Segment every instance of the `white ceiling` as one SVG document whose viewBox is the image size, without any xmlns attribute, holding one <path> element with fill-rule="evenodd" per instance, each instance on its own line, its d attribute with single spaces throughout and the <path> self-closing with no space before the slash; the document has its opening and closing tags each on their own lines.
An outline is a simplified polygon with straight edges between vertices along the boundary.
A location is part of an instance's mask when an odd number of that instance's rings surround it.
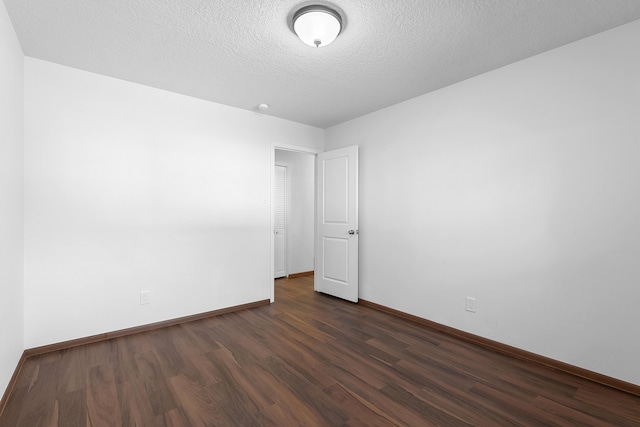
<svg viewBox="0 0 640 427">
<path fill-rule="evenodd" d="M 4 0 L 21 43 L 25 55 L 249 110 L 256 110 L 259 103 L 271 104 L 267 114 L 323 128 L 328 127 L 614 27 L 640 18 L 640 0 L 337 0 L 333 2 L 292 0 Z M 334 4 L 345 16 L 346 26 L 337 40 L 327 47 L 316 49 L 303 44 L 290 30 L 288 22 L 294 9 L 312 3 Z"/>
</svg>

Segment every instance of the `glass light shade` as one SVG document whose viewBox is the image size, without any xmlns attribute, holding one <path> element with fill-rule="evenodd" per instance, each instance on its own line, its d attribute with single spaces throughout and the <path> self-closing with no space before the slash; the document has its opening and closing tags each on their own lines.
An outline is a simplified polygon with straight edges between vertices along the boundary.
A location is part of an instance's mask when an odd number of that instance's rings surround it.
<svg viewBox="0 0 640 427">
<path fill-rule="evenodd" d="M 323 47 L 328 45 L 335 40 L 341 31 L 342 27 L 342 21 L 340 15 L 335 11 L 323 6 L 309 6 L 301 9 L 294 15 L 293 22 L 294 31 L 305 44 L 315 47 Z"/>
</svg>

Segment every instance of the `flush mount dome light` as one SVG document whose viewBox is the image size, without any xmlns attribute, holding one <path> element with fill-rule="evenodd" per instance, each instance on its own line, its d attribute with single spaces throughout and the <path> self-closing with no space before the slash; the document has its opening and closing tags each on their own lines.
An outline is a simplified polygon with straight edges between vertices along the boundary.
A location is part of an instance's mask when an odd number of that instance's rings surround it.
<svg viewBox="0 0 640 427">
<path fill-rule="evenodd" d="M 328 45 L 334 41 L 340 33 L 342 29 L 342 18 L 336 10 L 323 5 L 310 5 L 300 9 L 293 15 L 293 28 L 296 34 L 305 44 L 316 47 L 323 47 Z"/>
</svg>

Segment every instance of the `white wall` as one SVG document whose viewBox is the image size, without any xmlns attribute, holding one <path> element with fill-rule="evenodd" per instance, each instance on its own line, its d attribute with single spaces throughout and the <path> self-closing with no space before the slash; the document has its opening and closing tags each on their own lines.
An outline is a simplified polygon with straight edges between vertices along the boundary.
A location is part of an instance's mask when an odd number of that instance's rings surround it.
<svg viewBox="0 0 640 427">
<path fill-rule="evenodd" d="M 638 326 L 640 322 L 640 58 L 640 21 L 617 28 L 326 130 L 326 149 L 360 144 L 360 262 L 362 298 L 485 337 L 640 385 Z M 465 296 L 477 297 L 477 314 L 465 312 Z"/>
<path fill-rule="evenodd" d="M 315 155 L 289 151 L 276 150 L 275 156 L 276 164 L 287 167 L 287 180 L 286 215 L 288 228 L 287 233 L 287 274 L 306 272 L 314 270 L 314 202 L 315 193 L 314 186 L 315 164 Z"/>
<path fill-rule="evenodd" d="M 4 3 L 0 2 L 0 165 L 0 397 L 1 397 L 15 369 L 24 348 L 23 335 L 23 144 L 23 75 L 24 59 L 20 46 L 5 8 Z"/>
<path fill-rule="evenodd" d="M 272 140 L 322 149 L 324 130 L 306 126 L 33 59 L 25 58 L 25 344 L 28 348 L 270 298 L 271 289 L 270 270 L 270 181 Z M 139 303 L 139 291 L 150 290 L 152 303 L 141 307 Z"/>
</svg>

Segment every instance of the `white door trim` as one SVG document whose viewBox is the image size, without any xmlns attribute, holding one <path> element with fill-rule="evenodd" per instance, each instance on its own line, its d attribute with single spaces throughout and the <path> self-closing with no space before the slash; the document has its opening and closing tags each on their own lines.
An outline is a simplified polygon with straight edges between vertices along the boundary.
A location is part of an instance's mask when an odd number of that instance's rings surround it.
<svg viewBox="0 0 640 427">
<path fill-rule="evenodd" d="M 275 269 L 274 262 L 275 264 L 274 253 L 275 237 L 273 232 L 275 224 L 274 207 L 275 183 L 275 154 L 276 150 L 289 151 L 314 155 L 323 152 L 323 150 L 307 147 L 281 143 L 276 142 L 272 142 L 270 152 L 270 219 L 270 277 L 269 281 L 270 293 L 270 300 L 272 304 L 275 300 L 275 290 L 274 279 Z"/>
</svg>

